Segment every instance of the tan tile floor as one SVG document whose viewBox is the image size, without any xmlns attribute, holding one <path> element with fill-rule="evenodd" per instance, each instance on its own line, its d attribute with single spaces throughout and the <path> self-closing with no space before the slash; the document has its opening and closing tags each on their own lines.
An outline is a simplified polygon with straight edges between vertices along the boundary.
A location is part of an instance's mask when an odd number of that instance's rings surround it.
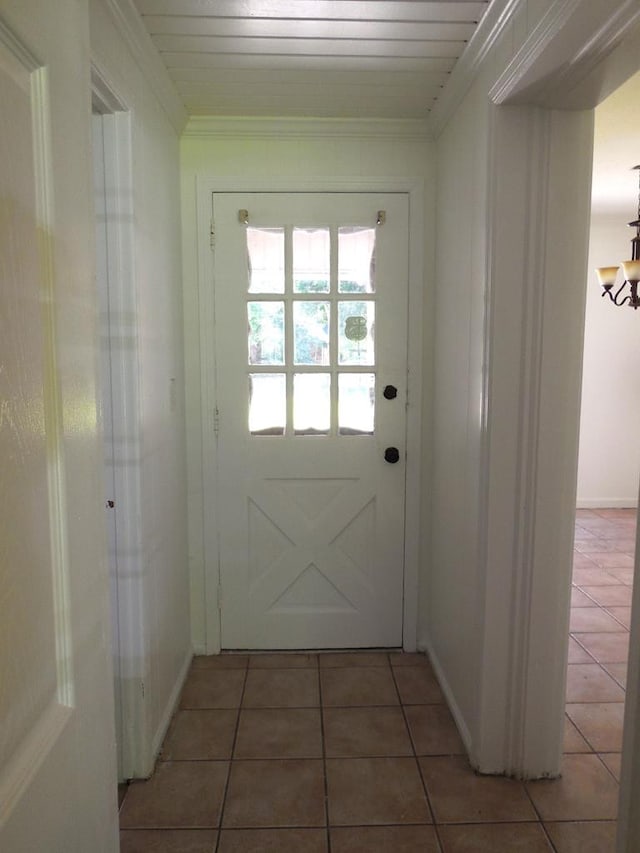
<svg viewBox="0 0 640 853">
<path fill-rule="evenodd" d="M 457 853 L 544 853 L 610 853 L 614 848 L 636 512 L 621 510 L 584 510 L 577 513 L 563 775 L 560 780 L 525 783 L 494 777 L 479 777 L 470 770 L 459 735 L 428 662 L 423 656 L 398 653 L 353 653 L 232 655 L 195 659 L 152 780 L 130 784 L 120 812 L 122 853 Z"/>
</svg>

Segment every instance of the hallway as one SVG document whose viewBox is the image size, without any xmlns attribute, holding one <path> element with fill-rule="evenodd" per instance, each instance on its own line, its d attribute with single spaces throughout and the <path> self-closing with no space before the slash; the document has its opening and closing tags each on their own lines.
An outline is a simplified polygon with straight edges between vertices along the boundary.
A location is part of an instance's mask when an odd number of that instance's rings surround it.
<svg viewBox="0 0 640 853">
<path fill-rule="evenodd" d="M 562 780 L 527 783 L 475 775 L 468 767 L 460 739 L 429 664 L 423 656 L 398 653 L 258 654 L 195 658 L 152 781 L 130 784 L 120 812 L 122 853 L 264 853 L 270 851 L 305 853 L 375 853 L 392 850 L 398 853 L 479 853 L 497 850 L 568 853 L 607 853 L 614 850 L 635 527 L 635 510 L 577 510 L 568 679 L 564 771 Z"/>
</svg>

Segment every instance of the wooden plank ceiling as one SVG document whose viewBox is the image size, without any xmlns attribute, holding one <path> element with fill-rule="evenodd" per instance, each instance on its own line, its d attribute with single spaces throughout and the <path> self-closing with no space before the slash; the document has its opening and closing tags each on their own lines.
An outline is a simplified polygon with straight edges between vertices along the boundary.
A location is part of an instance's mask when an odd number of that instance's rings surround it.
<svg viewBox="0 0 640 853">
<path fill-rule="evenodd" d="M 377 118 L 425 118 L 489 4 L 488 0 L 252 0 L 134 0 L 140 14 L 190 115 L 358 117 Z"/>
</svg>

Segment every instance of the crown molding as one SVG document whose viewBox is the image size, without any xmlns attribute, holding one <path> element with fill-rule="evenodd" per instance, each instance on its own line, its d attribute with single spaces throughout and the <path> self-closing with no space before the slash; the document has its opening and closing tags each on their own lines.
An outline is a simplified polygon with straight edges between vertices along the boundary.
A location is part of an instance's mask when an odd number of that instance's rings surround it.
<svg viewBox="0 0 640 853">
<path fill-rule="evenodd" d="M 116 93 L 115 88 L 110 81 L 107 74 L 96 59 L 92 58 L 91 67 L 91 78 L 92 108 L 94 112 L 103 115 L 119 112 L 127 111 L 126 105 Z"/>
<path fill-rule="evenodd" d="M 0 45 L 4 45 L 23 66 L 27 72 L 32 72 L 42 67 L 44 63 L 40 62 L 27 48 L 0 15 Z"/>
<path fill-rule="evenodd" d="M 132 0 L 103 0 L 105 7 L 109 12 L 116 28 L 128 47 L 135 61 L 175 130 L 179 136 L 187 123 L 188 116 L 183 103 L 174 86 L 151 38 L 145 28 Z"/>
<path fill-rule="evenodd" d="M 527 0 L 493 0 L 480 22 L 461 57 L 457 61 L 447 83 L 429 115 L 428 124 L 432 138 L 437 138 L 471 87 L 488 55 L 508 25 L 521 8 L 526 6 Z"/>
<path fill-rule="evenodd" d="M 316 118 L 303 117 L 297 118 L 271 117 L 191 116 L 183 134 L 187 137 L 247 138 L 272 138 L 287 139 L 333 137 L 372 138 L 427 142 L 431 140 L 427 121 L 420 119 L 362 119 Z"/>
<path fill-rule="evenodd" d="M 582 109 L 595 107 L 604 94 L 606 71 L 601 64 L 640 22 L 640 11 L 638 0 L 626 0 L 617 3 L 617 8 L 595 4 L 590 0 L 562 0 L 553 4 L 516 54 L 488 94 L 495 103 L 526 103 L 555 108 Z"/>
</svg>

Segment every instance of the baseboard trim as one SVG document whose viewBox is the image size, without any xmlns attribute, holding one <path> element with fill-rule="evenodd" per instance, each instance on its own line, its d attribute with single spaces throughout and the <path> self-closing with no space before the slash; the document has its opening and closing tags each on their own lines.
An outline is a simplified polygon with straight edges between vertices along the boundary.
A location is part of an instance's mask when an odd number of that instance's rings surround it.
<svg viewBox="0 0 640 853">
<path fill-rule="evenodd" d="M 148 778 L 153 772 L 159 753 L 170 723 L 178 705 L 180 697 L 193 657 L 193 650 L 189 649 L 182 664 L 177 678 L 168 700 L 153 738 L 151 751 L 149 772 L 145 778 Z"/>
<path fill-rule="evenodd" d="M 472 737 L 459 707 L 457 703 L 453 692 L 444 673 L 444 670 L 434 649 L 430 641 L 423 641 L 418 643 L 418 650 L 425 653 L 428 657 L 435 674 L 440 687 L 445 697 L 447 705 L 454 719 L 457 728 L 468 755 L 471 756 L 472 741 Z"/>
</svg>

